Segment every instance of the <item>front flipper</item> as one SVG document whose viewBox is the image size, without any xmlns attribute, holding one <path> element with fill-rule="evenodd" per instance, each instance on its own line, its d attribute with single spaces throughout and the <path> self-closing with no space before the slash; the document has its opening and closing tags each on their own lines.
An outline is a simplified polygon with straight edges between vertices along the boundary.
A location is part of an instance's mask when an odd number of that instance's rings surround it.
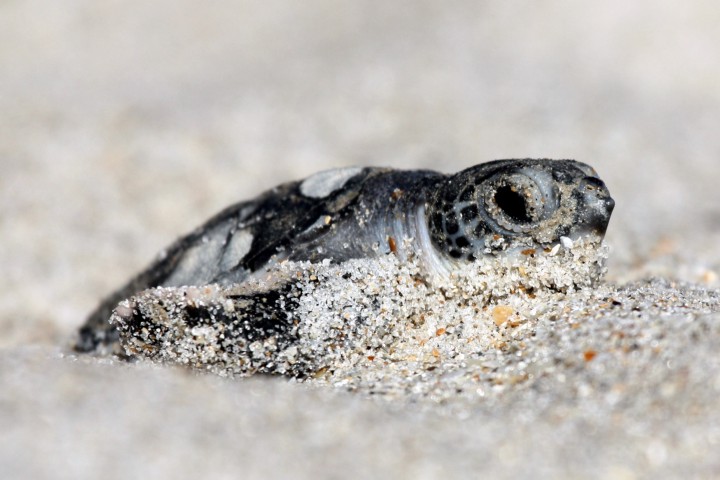
<svg viewBox="0 0 720 480">
<path fill-rule="evenodd" d="M 193 287 L 160 287 L 146 290 L 118 305 L 110 320 L 119 333 L 119 340 L 127 355 L 162 362 L 176 363 L 225 375 L 249 375 L 255 373 L 275 373 L 298 377 L 304 376 L 314 369 L 299 354 L 297 346 L 299 320 L 293 317 L 300 297 L 291 283 L 282 283 L 264 291 L 250 290 L 243 286 L 223 287 L 217 284 Z"/>
</svg>

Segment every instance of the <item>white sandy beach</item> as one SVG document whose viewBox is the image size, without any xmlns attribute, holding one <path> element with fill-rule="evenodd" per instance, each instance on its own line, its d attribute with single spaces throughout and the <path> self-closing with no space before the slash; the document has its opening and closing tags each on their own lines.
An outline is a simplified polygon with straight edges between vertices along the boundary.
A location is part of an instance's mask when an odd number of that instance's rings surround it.
<svg viewBox="0 0 720 480">
<path fill-rule="evenodd" d="M 606 2 L 592 5 L 561 2 L 294 2 L 224 1 L 215 3 L 63 0 L 48 4 L 32 0 L 0 4 L 0 429 L 0 478 L 9 478 L 533 478 L 720 478 L 720 65 L 720 6 L 710 2 Z M 75 355 L 69 348 L 75 331 L 99 300 L 147 264 L 159 250 L 227 205 L 323 169 L 353 165 L 430 168 L 450 173 L 490 159 L 523 157 L 572 158 L 594 165 L 617 202 L 606 239 L 611 249 L 605 286 L 558 302 L 559 316 L 538 318 L 497 334 L 514 347 L 489 350 L 478 363 L 443 364 L 419 375 L 374 363 L 360 382 L 300 382 L 277 378 L 226 379 L 176 368 Z"/>
</svg>

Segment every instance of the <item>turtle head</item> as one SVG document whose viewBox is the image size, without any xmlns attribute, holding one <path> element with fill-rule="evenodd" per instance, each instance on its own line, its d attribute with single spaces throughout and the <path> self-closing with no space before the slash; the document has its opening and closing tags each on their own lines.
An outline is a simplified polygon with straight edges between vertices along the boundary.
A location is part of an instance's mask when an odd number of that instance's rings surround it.
<svg viewBox="0 0 720 480">
<path fill-rule="evenodd" d="M 564 236 L 574 240 L 583 237 L 599 243 L 604 236 L 615 202 L 593 168 L 583 163 L 570 160 L 526 160 L 500 160 L 475 166 L 446 178 L 431 196 L 426 210 L 430 236 L 435 247 L 450 258 L 473 260 L 481 256 L 516 248 L 550 248 Z"/>
</svg>

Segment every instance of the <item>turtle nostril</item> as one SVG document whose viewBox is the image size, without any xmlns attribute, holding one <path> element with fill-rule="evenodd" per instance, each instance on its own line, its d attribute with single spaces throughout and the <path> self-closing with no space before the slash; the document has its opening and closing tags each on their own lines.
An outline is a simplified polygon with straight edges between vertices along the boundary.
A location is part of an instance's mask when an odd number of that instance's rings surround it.
<svg viewBox="0 0 720 480">
<path fill-rule="evenodd" d="M 583 179 L 578 188 L 579 193 L 588 199 L 592 204 L 599 201 L 602 202 L 610 209 L 614 208 L 614 203 L 604 182 L 596 177 L 587 177 Z"/>
<path fill-rule="evenodd" d="M 603 181 L 596 177 L 585 177 L 581 184 L 584 189 L 589 192 L 598 190 L 601 191 L 605 191 L 607 194 L 607 189 Z"/>
</svg>

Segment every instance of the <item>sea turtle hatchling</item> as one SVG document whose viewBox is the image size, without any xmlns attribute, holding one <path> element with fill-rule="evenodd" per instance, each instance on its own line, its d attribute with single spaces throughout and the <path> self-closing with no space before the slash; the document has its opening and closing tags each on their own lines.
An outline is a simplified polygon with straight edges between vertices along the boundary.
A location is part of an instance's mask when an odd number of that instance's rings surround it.
<svg viewBox="0 0 720 480">
<path fill-rule="evenodd" d="M 321 172 L 303 180 L 282 184 L 250 200 L 230 206 L 162 252 L 160 258 L 127 284 L 102 302 L 80 330 L 75 350 L 124 352 L 127 355 L 178 361 L 195 365 L 220 364 L 233 373 L 274 372 L 305 376 L 310 360 L 298 361 L 298 342 L 303 338 L 303 325 L 318 319 L 307 314 L 313 301 L 312 284 L 319 282 L 317 275 L 307 273 L 317 266 L 352 264 L 355 260 L 392 258 L 401 263 L 414 262 L 423 285 L 440 286 L 469 265 L 491 265 L 500 259 L 552 257 L 559 249 L 579 241 L 595 247 L 601 244 L 615 202 L 593 168 L 573 160 L 522 159 L 497 160 L 472 167 L 450 176 L 429 170 L 403 171 L 388 168 L 345 168 Z M 349 321 L 348 311 L 365 311 L 345 304 L 332 307 L 344 310 L 341 321 Z M 359 325 L 370 314 L 353 313 Z M 348 332 L 332 334 L 348 344 Z M 374 299 L 368 308 L 378 307 L 383 299 Z M 343 278 L 358 280 L 358 276 L 343 272 Z M 353 334 L 368 334 L 368 330 L 353 330 Z M 187 351 L 199 348 L 203 351 L 188 355 Z"/>
</svg>

